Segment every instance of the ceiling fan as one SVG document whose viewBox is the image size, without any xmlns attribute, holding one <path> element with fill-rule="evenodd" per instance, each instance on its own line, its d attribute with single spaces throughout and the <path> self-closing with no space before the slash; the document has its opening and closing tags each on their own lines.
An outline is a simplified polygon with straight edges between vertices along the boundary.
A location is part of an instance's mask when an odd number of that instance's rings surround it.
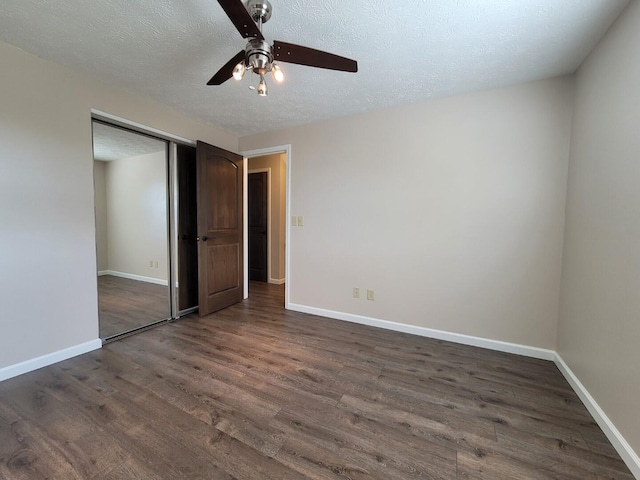
<svg viewBox="0 0 640 480">
<path fill-rule="evenodd" d="M 246 5 L 240 0 L 217 0 L 223 9 L 241 35 L 248 40 L 244 49 L 239 52 L 230 60 L 209 80 L 208 85 L 220 85 L 233 76 L 237 80 L 241 80 L 247 70 L 259 75 L 260 81 L 256 90 L 260 96 L 267 96 L 267 87 L 264 76 L 270 71 L 276 81 L 282 82 L 284 78 L 283 70 L 274 61 L 291 63 L 327 69 L 349 72 L 357 72 L 357 61 L 311 48 L 278 41 L 274 41 L 273 46 L 269 45 L 262 34 L 262 25 L 271 18 L 272 8 L 268 0 L 247 0 Z"/>
</svg>

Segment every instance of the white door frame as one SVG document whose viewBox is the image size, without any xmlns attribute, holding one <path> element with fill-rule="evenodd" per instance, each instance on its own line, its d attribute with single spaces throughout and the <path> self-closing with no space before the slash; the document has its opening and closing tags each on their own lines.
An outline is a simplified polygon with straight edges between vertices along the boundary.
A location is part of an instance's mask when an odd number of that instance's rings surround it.
<svg viewBox="0 0 640 480">
<path fill-rule="evenodd" d="M 281 153 L 285 153 L 286 181 L 286 191 L 285 220 L 286 224 L 285 245 L 285 308 L 289 310 L 290 300 L 291 274 L 290 262 L 290 226 L 289 217 L 291 197 L 291 144 L 244 151 L 239 152 L 244 157 L 243 166 L 243 174 L 244 180 L 243 184 L 244 196 L 243 200 L 244 208 L 243 216 L 244 242 L 244 299 L 249 297 L 248 255 L 248 159 L 254 157 L 262 156 Z"/>
</svg>

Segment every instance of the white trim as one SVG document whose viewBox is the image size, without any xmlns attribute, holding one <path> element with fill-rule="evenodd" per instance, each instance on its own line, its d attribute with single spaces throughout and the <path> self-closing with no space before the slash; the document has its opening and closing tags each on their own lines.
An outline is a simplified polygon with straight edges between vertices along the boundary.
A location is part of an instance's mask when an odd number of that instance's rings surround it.
<svg viewBox="0 0 640 480">
<path fill-rule="evenodd" d="M 12 365 L 6 367 L 0 368 L 0 381 L 6 380 L 53 364 L 103 347 L 100 339 L 96 339 L 91 341 L 61 350 L 32 359 L 28 360 Z"/>
<path fill-rule="evenodd" d="M 245 155 L 243 158 L 243 230 L 243 265 L 244 287 L 243 298 L 248 300 L 249 294 L 248 253 L 248 159 Z"/>
<path fill-rule="evenodd" d="M 120 126 L 126 126 L 131 127 L 136 130 L 143 131 L 150 134 L 155 135 L 169 141 L 172 141 L 194 146 L 197 145 L 195 141 L 182 137 L 136 122 L 92 108 L 91 111 L 92 118 L 100 120 L 106 120 L 116 124 L 120 124 Z"/>
<path fill-rule="evenodd" d="M 252 157 L 278 153 L 285 153 L 286 179 L 286 195 L 285 218 L 286 233 L 285 244 L 285 278 L 291 279 L 290 270 L 291 266 L 290 251 L 290 226 L 291 196 L 291 166 L 292 160 L 291 145 L 289 144 L 246 151 L 241 152 L 245 159 L 245 167 L 244 176 L 245 182 L 244 186 L 245 216 L 244 220 L 245 242 L 245 260 L 244 264 L 245 270 L 245 298 L 248 298 L 248 266 L 247 227 L 247 214 L 246 207 L 247 193 L 246 189 L 247 185 L 247 169 L 248 159 Z M 285 282 L 285 309 L 290 309 L 290 297 L 291 281 Z"/>
<path fill-rule="evenodd" d="M 272 210 L 273 204 L 271 196 L 272 196 L 272 180 L 271 167 L 266 167 L 268 168 L 249 169 L 247 173 L 247 177 L 253 173 L 267 173 L 267 278 L 270 279 L 272 274 L 272 251 L 273 247 L 272 238 L 272 217 L 273 219 Z M 247 213 L 248 211 L 248 205 L 247 207 Z M 248 198 L 248 191 L 247 196 Z"/>
<path fill-rule="evenodd" d="M 442 340 L 504 352 L 511 353 L 544 360 L 554 360 L 556 353 L 551 350 L 519 344 L 455 333 L 396 322 L 340 312 L 296 304 L 289 304 L 290 310 L 317 315 L 360 324 L 436 339 Z"/>
<path fill-rule="evenodd" d="M 174 141 L 169 143 L 168 168 L 168 194 L 167 198 L 168 204 L 168 225 L 167 240 L 169 265 L 168 272 L 169 284 L 172 279 L 174 287 L 170 289 L 170 293 L 171 318 L 178 318 L 179 314 L 178 309 L 178 273 L 178 219 L 178 160 L 177 145 Z"/>
<path fill-rule="evenodd" d="M 286 283 L 285 278 L 278 279 L 270 278 L 269 277 L 268 283 L 272 284 L 281 285 Z"/>
<path fill-rule="evenodd" d="M 640 479 L 640 458 L 628 443 L 613 423 L 566 363 L 556 351 L 554 361 L 560 371 L 576 393 L 598 424 L 623 460 L 636 478 Z"/>
<path fill-rule="evenodd" d="M 164 286 L 168 286 L 168 281 L 151 277 L 144 276 L 109 270 L 98 271 L 98 276 L 109 275 L 129 279 L 150 283 L 156 284 Z"/>
</svg>

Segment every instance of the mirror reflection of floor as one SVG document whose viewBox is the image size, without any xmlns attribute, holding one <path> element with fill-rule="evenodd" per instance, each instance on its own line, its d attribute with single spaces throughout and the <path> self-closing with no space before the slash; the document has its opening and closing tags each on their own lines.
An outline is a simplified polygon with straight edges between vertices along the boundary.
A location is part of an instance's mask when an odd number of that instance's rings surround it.
<svg viewBox="0 0 640 480">
<path fill-rule="evenodd" d="M 165 319 L 170 317 L 169 300 L 169 288 L 165 286 L 108 275 L 98 276 L 99 322 L 99 334 L 101 339 L 147 325 L 156 321 Z"/>
</svg>

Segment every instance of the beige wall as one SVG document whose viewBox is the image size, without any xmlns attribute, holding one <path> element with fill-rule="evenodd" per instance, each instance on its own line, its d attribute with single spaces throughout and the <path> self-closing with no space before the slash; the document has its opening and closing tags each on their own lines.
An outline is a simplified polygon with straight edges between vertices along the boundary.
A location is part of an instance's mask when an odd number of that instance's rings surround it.
<svg viewBox="0 0 640 480">
<path fill-rule="evenodd" d="M 3 230 L 0 240 L 2 271 L 0 278 L 0 368 L 96 340 L 98 336 L 95 221 L 91 121 L 89 109 L 93 108 L 190 139 L 200 139 L 232 151 L 238 151 L 237 138 L 206 124 L 195 121 L 146 99 L 134 96 L 0 42 L 0 57 L 2 61 L 0 116 L 0 224 Z"/>
<path fill-rule="evenodd" d="M 168 277 L 167 183 L 167 159 L 165 151 L 161 151 L 107 162 L 106 173 L 108 240 L 108 270 L 121 273 L 145 277 L 166 282 Z M 151 267 L 148 262 L 153 262 Z"/>
<path fill-rule="evenodd" d="M 97 264 L 97 271 L 103 271 L 108 270 L 108 232 L 107 209 L 106 176 L 106 162 L 94 160 L 94 187 L 95 193 L 94 197 L 95 201 L 96 242 Z"/>
<path fill-rule="evenodd" d="M 269 281 L 272 282 L 281 283 L 285 278 L 285 252 L 286 224 L 285 220 L 286 196 L 286 160 L 284 154 L 274 154 L 250 158 L 248 164 L 248 171 L 271 168 L 271 174 L 270 223 L 271 235 L 271 243 L 269 247 L 271 258 L 271 271 Z"/>
<path fill-rule="evenodd" d="M 559 329 L 558 352 L 636 451 L 640 453 L 640 417 L 638 407 L 640 396 L 640 100 L 640 2 L 633 2 L 588 58 L 577 74 L 574 123 L 571 151 L 566 217 L 566 233 Z"/>
<path fill-rule="evenodd" d="M 239 139 L 242 151 L 291 143 L 291 215 L 304 215 L 305 226 L 291 228 L 290 267 L 291 303 L 543 348 L 555 349 L 564 220 L 564 209 L 572 109 L 573 80 L 561 78 L 357 116 Z M 375 301 L 352 298 L 352 287 L 375 290 Z"/>
</svg>

